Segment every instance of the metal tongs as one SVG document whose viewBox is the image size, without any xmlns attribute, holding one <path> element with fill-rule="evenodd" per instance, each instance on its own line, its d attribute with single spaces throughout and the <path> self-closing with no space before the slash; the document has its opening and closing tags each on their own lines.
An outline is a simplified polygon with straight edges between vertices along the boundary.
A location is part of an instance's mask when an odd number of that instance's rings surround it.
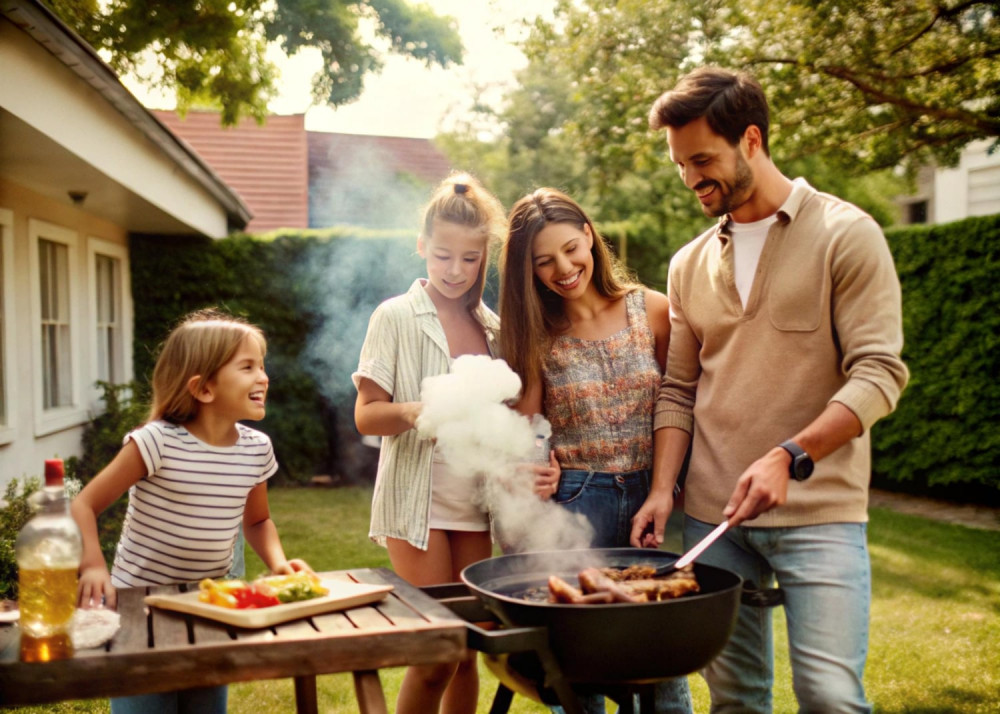
<svg viewBox="0 0 1000 714">
<path fill-rule="evenodd" d="M 668 575 L 689 565 L 699 556 L 727 530 L 729 526 L 728 520 L 722 522 L 712 531 L 694 546 L 678 559 L 670 563 L 666 563 L 656 566 L 654 577 L 659 577 Z"/>
</svg>

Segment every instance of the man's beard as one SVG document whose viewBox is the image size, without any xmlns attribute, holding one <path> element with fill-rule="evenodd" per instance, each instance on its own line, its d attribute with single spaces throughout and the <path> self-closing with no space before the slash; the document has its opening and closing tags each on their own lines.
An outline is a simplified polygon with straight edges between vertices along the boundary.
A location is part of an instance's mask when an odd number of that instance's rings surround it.
<svg viewBox="0 0 1000 714">
<path fill-rule="evenodd" d="M 703 205 L 703 209 L 707 216 L 720 217 L 730 213 L 742 206 L 749 199 L 750 189 L 753 184 L 753 175 L 749 166 L 740 154 L 737 154 L 735 174 L 731 185 L 724 185 L 716 181 L 712 181 L 718 188 L 720 198 L 718 206 Z"/>
</svg>

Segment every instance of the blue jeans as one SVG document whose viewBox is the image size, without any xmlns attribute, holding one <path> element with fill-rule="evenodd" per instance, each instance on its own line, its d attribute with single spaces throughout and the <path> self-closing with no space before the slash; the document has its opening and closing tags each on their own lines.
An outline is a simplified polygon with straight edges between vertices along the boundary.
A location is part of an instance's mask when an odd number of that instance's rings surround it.
<svg viewBox="0 0 1000 714">
<path fill-rule="evenodd" d="M 650 471 L 644 470 L 622 473 L 599 472 L 568 469 L 562 471 L 558 488 L 552 500 L 570 512 L 583 514 L 594 530 L 590 548 L 628 547 L 631 528 L 631 520 L 649 493 Z"/>
<path fill-rule="evenodd" d="M 865 523 L 837 523 L 799 527 L 730 529 L 699 558 L 699 562 L 734 571 L 760 588 L 771 586 L 774 580 L 784 590 L 793 686 L 800 712 L 872 712 L 872 705 L 866 701 L 862 679 L 867 651 L 871 577 Z M 735 631 L 722 653 L 703 672 L 711 692 L 712 712 L 771 712 L 774 671 L 772 617 L 770 609 L 741 605 Z M 686 516 L 684 528 L 685 549 L 693 545 L 716 526 Z"/>
<path fill-rule="evenodd" d="M 116 698 L 110 700 L 112 714 L 226 714 L 228 686 L 219 686 Z"/>
<path fill-rule="evenodd" d="M 553 500 L 571 512 L 583 514 L 595 531 L 590 548 L 628 547 L 632 518 L 644 502 L 649 492 L 650 472 L 645 470 L 622 473 L 600 472 L 567 469 L 562 471 L 559 486 Z M 656 714 L 691 714 L 692 704 L 688 682 L 684 676 L 656 683 Z M 579 699 L 586 714 L 605 714 L 604 696 L 583 696 Z M 552 709 L 559 713 L 561 707 Z"/>
</svg>

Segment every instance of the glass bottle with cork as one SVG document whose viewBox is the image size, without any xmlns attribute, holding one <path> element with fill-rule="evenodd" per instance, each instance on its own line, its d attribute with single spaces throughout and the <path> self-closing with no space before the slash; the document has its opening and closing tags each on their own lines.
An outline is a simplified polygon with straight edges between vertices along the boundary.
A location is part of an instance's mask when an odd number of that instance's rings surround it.
<svg viewBox="0 0 1000 714">
<path fill-rule="evenodd" d="M 73 653 L 69 629 L 76 608 L 79 566 L 82 554 L 82 539 L 80 531 L 70 514 L 69 503 L 64 487 L 64 469 L 62 459 L 45 460 L 45 485 L 33 498 L 37 512 L 24 526 L 16 539 L 15 552 L 19 573 L 19 600 L 21 639 L 21 660 L 35 662 L 69 658 Z"/>
</svg>

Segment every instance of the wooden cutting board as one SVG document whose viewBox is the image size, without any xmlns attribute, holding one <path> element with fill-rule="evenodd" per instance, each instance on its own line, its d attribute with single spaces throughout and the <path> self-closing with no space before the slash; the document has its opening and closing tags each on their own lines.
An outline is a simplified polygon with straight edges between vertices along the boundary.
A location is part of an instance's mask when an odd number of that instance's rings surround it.
<svg viewBox="0 0 1000 714">
<path fill-rule="evenodd" d="M 329 590 L 327 595 L 307 600 L 282 604 L 264 608 L 242 609 L 232 609 L 200 601 L 198 591 L 172 595 L 147 595 L 144 600 L 147 605 L 199 616 L 244 628 L 265 628 L 276 624 L 323 613 L 357 607 L 382 600 L 394 588 L 390 585 L 378 585 L 345 581 L 323 580 L 322 585 Z"/>
</svg>

